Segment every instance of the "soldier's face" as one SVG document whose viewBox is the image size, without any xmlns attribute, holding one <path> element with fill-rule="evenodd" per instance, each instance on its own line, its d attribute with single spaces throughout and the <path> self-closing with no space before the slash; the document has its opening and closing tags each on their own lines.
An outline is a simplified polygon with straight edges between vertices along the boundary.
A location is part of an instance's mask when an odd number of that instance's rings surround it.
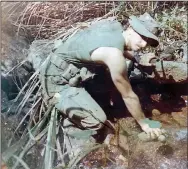
<svg viewBox="0 0 188 169">
<path fill-rule="evenodd" d="M 140 35 L 131 28 L 130 29 L 128 38 L 128 42 L 126 46 L 127 46 L 127 49 L 135 51 L 137 51 L 141 49 L 146 47 L 147 43 L 145 38 Z"/>
</svg>

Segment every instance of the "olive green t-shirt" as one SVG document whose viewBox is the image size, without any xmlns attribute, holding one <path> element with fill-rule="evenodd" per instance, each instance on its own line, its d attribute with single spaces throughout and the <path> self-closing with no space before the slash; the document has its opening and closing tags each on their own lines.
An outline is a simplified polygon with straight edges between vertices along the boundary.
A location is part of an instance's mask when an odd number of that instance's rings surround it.
<svg viewBox="0 0 188 169">
<path fill-rule="evenodd" d="M 123 29 L 121 24 L 117 21 L 102 20 L 92 25 L 88 28 L 82 30 L 78 32 L 63 43 L 58 47 L 54 53 L 59 56 L 63 59 L 70 62 L 74 63 L 77 62 L 77 63 L 82 62 L 92 62 L 90 55 L 91 55 L 92 51 L 100 47 L 114 47 L 120 49 L 123 53 L 124 47 L 124 45 L 125 41 L 122 35 Z"/>
</svg>

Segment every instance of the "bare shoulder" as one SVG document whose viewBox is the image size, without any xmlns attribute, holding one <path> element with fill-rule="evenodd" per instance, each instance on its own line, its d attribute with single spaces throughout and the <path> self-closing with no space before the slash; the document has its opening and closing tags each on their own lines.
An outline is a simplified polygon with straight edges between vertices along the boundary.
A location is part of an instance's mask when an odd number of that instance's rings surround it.
<svg viewBox="0 0 188 169">
<path fill-rule="evenodd" d="M 122 51 L 116 48 L 108 47 L 100 47 L 93 52 L 91 56 L 91 59 L 96 62 L 105 64 L 109 69 L 111 74 L 112 78 L 113 79 L 118 81 L 127 80 L 127 65 L 126 60 L 124 56 Z"/>
<path fill-rule="evenodd" d="M 110 61 L 111 62 L 115 62 L 114 61 L 118 62 L 122 61 L 123 57 L 124 59 L 122 51 L 117 48 L 111 47 L 100 47 L 93 51 L 92 55 L 91 53 L 91 58 L 93 61 L 103 63 L 108 65 Z"/>
</svg>

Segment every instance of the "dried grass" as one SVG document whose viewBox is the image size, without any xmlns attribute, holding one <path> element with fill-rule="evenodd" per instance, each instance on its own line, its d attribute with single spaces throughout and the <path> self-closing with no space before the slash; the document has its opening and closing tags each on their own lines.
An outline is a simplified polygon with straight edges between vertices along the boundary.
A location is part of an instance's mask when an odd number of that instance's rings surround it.
<svg viewBox="0 0 188 169">
<path fill-rule="evenodd" d="M 176 8 L 176 16 L 179 16 L 176 7 L 179 9 L 186 5 L 187 2 L 124 2 L 119 2 L 107 1 L 105 2 L 23 2 L 7 3 L 3 3 L 3 15 L 10 20 L 11 20 L 12 24 L 16 26 L 18 33 L 22 29 L 28 32 L 30 38 L 37 39 L 52 39 L 58 35 L 63 30 L 68 30 L 71 28 L 75 27 L 75 24 L 80 23 L 88 22 L 100 17 L 106 17 L 115 16 L 123 25 L 127 20 L 129 15 L 133 14 L 138 15 L 142 14 L 147 11 L 153 15 L 156 19 L 161 21 L 161 17 L 166 15 L 160 11 L 169 13 L 170 11 L 173 12 Z M 169 25 L 164 20 L 164 24 L 168 25 L 168 29 L 176 34 L 179 33 L 186 33 L 182 29 L 183 25 L 175 26 L 172 24 Z M 186 7 L 184 12 L 186 14 Z M 183 28 L 185 30 L 185 23 Z M 15 15 L 17 16 L 15 19 Z"/>
<path fill-rule="evenodd" d="M 58 33 L 59 30 L 63 28 L 67 28 L 67 29 L 71 28 L 73 24 L 79 22 L 83 22 L 89 19 L 93 19 L 97 17 L 100 17 L 104 15 L 117 6 L 114 2 L 108 2 L 110 3 L 104 2 L 105 3 L 87 2 L 33 2 L 28 2 L 26 6 L 24 8 L 21 13 L 19 13 L 16 21 L 12 21 L 12 24 L 17 26 L 18 30 L 22 28 L 25 29 L 31 33 L 31 37 L 33 37 L 36 39 L 48 39 L 55 34 Z M 11 8 L 11 12 L 12 8 L 16 8 L 16 7 L 21 4 L 16 4 Z M 12 15 L 13 15 L 12 12 L 11 13 L 11 14 L 7 17 L 11 19 Z M 14 17 L 13 20 L 15 20 Z"/>
</svg>

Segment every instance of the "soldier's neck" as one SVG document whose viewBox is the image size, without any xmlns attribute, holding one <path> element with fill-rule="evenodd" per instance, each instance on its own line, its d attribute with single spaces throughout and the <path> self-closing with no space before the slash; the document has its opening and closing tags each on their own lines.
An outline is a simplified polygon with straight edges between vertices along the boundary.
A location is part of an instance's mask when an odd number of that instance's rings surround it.
<svg viewBox="0 0 188 169">
<path fill-rule="evenodd" d="M 131 36 L 132 32 L 132 30 L 133 29 L 129 28 L 125 30 L 124 30 L 122 34 L 124 38 L 125 42 L 125 46 L 128 46 Z"/>
<path fill-rule="evenodd" d="M 125 47 L 129 47 L 129 42 L 131 37 L 132 31 L 131 27 L 130 29 L 129 27 L 128 29 L 124 30 L 122 34 L 124 38 L 125 42 Z"/>
</svg>

